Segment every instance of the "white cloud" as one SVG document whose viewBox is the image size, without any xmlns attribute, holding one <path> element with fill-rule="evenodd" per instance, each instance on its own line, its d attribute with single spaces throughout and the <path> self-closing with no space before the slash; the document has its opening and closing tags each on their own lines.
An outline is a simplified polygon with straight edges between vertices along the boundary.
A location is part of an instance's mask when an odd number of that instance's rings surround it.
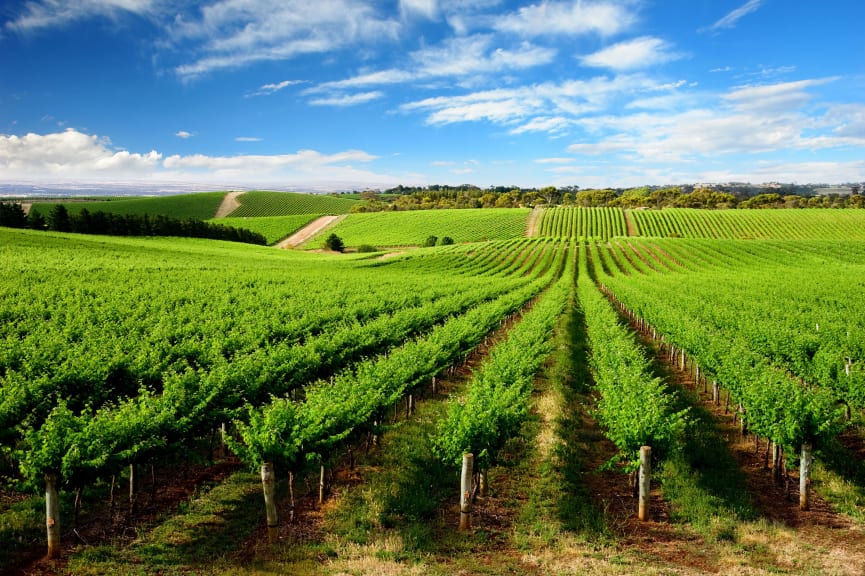
<svg viewBox="0 0 865 576">
<path fill-rule="evenodd" d="M 699 30 L 702 31 L 708 30 L 715 31 L 724 28 L 733 28 L 741 18 L 759 9 L 763 3 L 763 0 L 748 0 L 745 4 L 730 12 L 707 28 Z"/>
<path fill-rule="evenodd" d="M 849 132 L 840 127 L 855 126 L 861 121 L 863 111 L 861 107 L 836 106 L 827 108 L 822 114 L 810 109 L 811 95 L 804 89 L 826 83 L 832 79 L 814 79 L 766 86 L 739 88 L 718 96 L 703 107 L 673 112 L 665 111 L 645 112 L 615 116 L 609 115 L 577 119 L 576 123 L 585 130 L 587 137 L 569 147 L 571 153 L 589 155 L 620 154 L 650 162 L 689 162 L 713 157 L 736 154 L 765 155 L 781 151 L 818 150 L 852 146 L 865 147 L 865 133 Z"/>
<path fill-rule="evenodd" d="M 182 139 L 187 139 L 193 136 L 193 134 L 189 132 L 184 130 L 181 130 L 177 132 L 176 131 L 175 136 Z"/>
<path fill-rule="evenodd" d="M 129 13 L 141 16 L 151 16 L 158 12 L 161 2 L 154 0 L 78 0 L 74 1 L 56 0 L 37 0 L 24 3 L 24 11 L 5 24 L 8 29 L 24 32 L 46 28 L 66 25 L 75 21 L 98 17 L 114 17 L 123 13 Z"/>
<path fill-rule="evenodd" d="M 68 129 L 64 132 L 42 135 L 31 133 L 22 136 L 10 135 L 0 135 L 0 178 L 19 178 L 26 179 L 91 176 L 95 178 L 112 177 L 119 175 L 134 177 L 150 174 L 158 165 L 163 156 L 155 151 L 143 154 L 112 150 L 109 140 L 82 133 L 73 129 Z"/>
<path fill-rule="evenodd" d="M 812 95 L 805 90 L 807 88 L 833 82 L 839 79 L 836 77 L 815 79 L 755 86 L 748 86 L 739 88 L 725 95 L 724 99 L 733 104 L 737 109 L 755 111 L 774 111 L 780 113 L 802 107 L 812 99 Z"/>
<path fill-rule="evenodd" d="M 244 137 L 240 136 L 242 137 L 237 137 L 234 139 L 236 142 L 247 143 L 261 142 L 263 138 L 257 137 Z"/>
<path fill-rule="evenodd" d="M 510 131 L 511 134 L 521 134 L 529 132 L 539 132 L 556 133 L 566 129 L 572 124 L 571 120 L 562 116 L 550 117 L 538 116 L 540 117 L 533 118 L 528 122 Z"/>
<path fill-rule="evenodd" d="M 596 52 L 580 58 L 581 63 L 586 66 L 609 68 L 615 70 L 632 70 L 651 66 L 681 58 L 681 55 L 671 52 L 669 44 L 658 38 L 644 36 L 612 45 Z"/>
<path fill-rule="evenodd" d="M 247 96 L 250 97 L 268 95 L 275 93 L 289 86 L 304 83 L 304 81 L 298 80 L 285 80 L 278 83 L 274 83 L 264 84 L 255 91 L 248 94 Z"/>
<path fill-rule="evenodd" d="M 517 12 L 502 16 L 494 24 L 495 29 L 527 36 L 576 35 L 592 33 L 607 36 L 621 32 L 629 28 L 635 21 L 635 15 L 628 11 L 623 2 L 571 0 L 558 2 L 546 1 L 520 8 Z"/>
<path fill-rule="evenodd" d="M 575 159 L 570 157 L 552 157 L 550 158 L 543 158 L 537 159 L 533 162 L 540 164 L 571 164 L 575 162 Z"/>
<path fill-rule="evenodd" d="M 399 84 L 432 78 L 476 76 L 530 68 L 550 63 L 555 59 L 556 50 L 537 46 L 525 41 L 512 48 L 496 47 L 494 35 L 479 34 L 474 36 L 449 38 L 439 45 L 424 48 L 409 54 L 410 64 L 403 69 L 390 69 L 363 73 L 348 79 L 323 83 L 306 91 L 311 94 L 330 90 L 364 86 Z"/>
<path fill-rule="evenodd" d="M 429 98 L 405 104 L 399 108 L 405 112 L 423 112 L 428 114 L 427 124 L 444 124 L 483 120 L 504 124 L 524 123 L 522 127 L 514 128 L 518 132 L 539 131 L 545 124 L 549 132 L 554 132 L 565 127 L 566 123 L 563 119 L 571 119 L 606 109 L 612 101 L 624 94 L 662 90 L 661 86 L 651 80 L 639 75 L 623 75 L 612 78 L 602 76 L 584 80 L 572 80 L 558 84 L 546 83 L 509 89 L 496 89 L 449 97 L 444 96 Z"/>
<path fill-rule="evenodd" d="M 182 77 L 189 78 L 220 69 L 241 67 L 255 62 L 290 59 L 305 54 L 330 52 L 358 42 L 379 42 L 386 38 L 395 39 L 400 29 L 399 22 L 391 18 L 380 16 L 372 3 L 355 0 L 320 0 L 314 3 L 303 0 L 286 0 L 275 3 L 269 0 L 221 0 L 201 8 L 201 18 L 191 21 L 179 19 L 171 30 L 177 41 L 189 40 L 200 42 L 198 52 L 202 55 L 194 61 L 177 67 L 175 72 Z"/>
<path fill-rule="evenodd" d="M 119 180 L 240 183 L 304 181 L 338 181 L 395 183 L 393 177 L 380 175 L 358 167 L 375 161 L 378 157 L 360 150 L 349 150 L 328 154 L 313 150 L 302 150 L 291 154 L 218 156 L 200 154 L 164 156 L 159 152 L 139 153 L 112 149 L 109 140 L 70 129 L 64 132 L 48 134 L 0 135 L 0 180 L 49 181 L 73 179 L 83 181 L 115 181 Z"/>
<path fill-rule="evenodd" d="M 432 19 L 436 17 L 438 9 L 436 0 L 400 0 L 399 3 L 401 13 L 405 16 L 419 14 L 429 19 Z"/>
<path fill-rule="evenodd" d="M 346 162 L 369 162 L 377 158 L 363 151 L 351 150 L 330 155 L 326 155 L 313 150 L 301 150 L 294 154 L 272 155 L 211 156 L 198 154 L 186 156 L 174 155 L 167 157 L 162 164 L 168 169 L 203 169 L 212 171 L 233 170 L 243 168 L 249 171 L 278 169 L 284 167 L 296 167 L 302 169 L 311 169 Z"/>
<path fill-rule="evenodd" d="M 335 96 L 320 98 L 310 100 L 310 104 L 318 106 L 328 106 L 345 107 L 352 106 L 372 101 L 383 97 L 383 93 L 379 91 L 370 91 L 371 92 L 355 93 L 357 94 Z"/>
</svg>

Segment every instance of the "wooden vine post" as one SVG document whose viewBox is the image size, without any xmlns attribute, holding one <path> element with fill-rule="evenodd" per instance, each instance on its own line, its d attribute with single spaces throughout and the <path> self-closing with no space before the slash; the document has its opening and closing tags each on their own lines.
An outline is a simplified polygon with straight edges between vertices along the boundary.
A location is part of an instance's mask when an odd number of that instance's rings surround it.
<svg viewBox="0 0 865 576">
<path fill-rule="evenodd" d="M 639 487 L 639 495 L 638 516 L 640 521 L 647 521 L 650 517 L 650 495 L 651 473 L 651 447 L 643 445 L 640 450 Z"/>
<path fill-rule="evenodd" d="M 278 537 L 278 513 L 276 501 L 276 478 L 273 463 L 266 462 L 261 465 L 261 476 L 266 512 L 267 522 L 268 540 L 272 543 L 276 541 Z"/>
<path fill-rule="evenodd" d="M 47 558 L 55 558 L 59 553 L 60 547 L 59 501 L 57 491 L 58 474 L 46 473 L 45 480 L 46 494 L 45 492 L 46 512 L 47 544 Z"/>
<path fill-rule="evenodd" d="M 799 506 L 800 510 L 807 511 L 809 507 L 810 473 L 813 459 L 812 452 L 812 444 L 809 442 L 803 442 L 801 451 L 800 468 L 800 497 Z"/>
<path fill-rule="evenodd" d="M 473 454 L 469 453 L 463 454 L 461 477 L 460 510 L 460 514 L 459 531 L 471 530 L 472 498 L 473 459 Z"/>
</svg>

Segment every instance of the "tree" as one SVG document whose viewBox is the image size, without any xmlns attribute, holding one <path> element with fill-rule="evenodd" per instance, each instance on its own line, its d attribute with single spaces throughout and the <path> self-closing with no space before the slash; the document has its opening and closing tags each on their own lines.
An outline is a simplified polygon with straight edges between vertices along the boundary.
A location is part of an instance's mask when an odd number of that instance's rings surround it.
<svg viewBox="0 0 865 576">
<path fill-rule="evenodd" d="M 71 231 L 71 224 L 69 214 L 67 208 L 61 204 L 56 204 L 52 209 L 49 215 L 48 220 L 49 229 L 54 231 L 65 232 Z"/>
<path fill-rule="evenodd" d="M 435 246 L 438 240 L 437 236 L 433 235 L 432 235 L 428 237 L 427 238 L 422 245 L 424 247 L 430 247 Z"/>
<path fill-rule="evenodd" d="M 20 203 L 12 203 L 0 202 L 0 226 L 15 228 L 23 228 L 27 226 L 27 218 Z"/>
<path fill-rule="evenodd" d="M 438 245 L 450 245 L 454 244 L 454 240 L 450 237 L 448 236 L 444 236 L 438 241 Z"/>
<path fill-rule="evenodd" d="M 323 245 L 325 249 L 337 252 L 343 252 L 345 247 L 342 239 L 334 233 L 331 233 L 326 239 Z"/>
</svg>

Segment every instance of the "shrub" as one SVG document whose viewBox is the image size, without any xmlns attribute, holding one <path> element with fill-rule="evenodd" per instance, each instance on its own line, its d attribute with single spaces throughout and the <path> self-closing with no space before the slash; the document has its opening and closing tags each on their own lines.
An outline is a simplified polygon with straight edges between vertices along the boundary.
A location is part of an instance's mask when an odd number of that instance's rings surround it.
<svg viewBox="0 0 865 576">
<path fill-rule="evenodd" d="M 451 245 L 455 243 L 453 239 L 448 236 L 444 236 L 446 237 L 442 237 L 438 242 L 438 245 Z"/>
<path fill-rule="evenodd" d="M 379 250 L 376 247 L 368 244 L 362 244 L 357 248 L 357 252 L 362 253 L 369 253 L 376 252 Z"/>
<path fill-rule="evenodd" d="M 427 238 L 422 245 L 424 247 L 431 247 L 436 245 L 438 240 L 437 236 L 432 235 L 428 237 Z"/>
<path fill-rule="evenodd" d="M 325 240 L 323 245 L 325 249 L 337 252 L 343 252 L 345 247 L 342 239 L 334 233 L 331 233 Z"/>
</svg>

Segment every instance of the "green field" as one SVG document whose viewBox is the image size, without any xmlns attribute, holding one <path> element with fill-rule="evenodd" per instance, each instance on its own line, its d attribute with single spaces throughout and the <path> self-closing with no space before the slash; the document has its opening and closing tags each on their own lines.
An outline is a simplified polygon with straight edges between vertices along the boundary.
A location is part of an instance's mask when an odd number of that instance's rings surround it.
<svg viewBox="0 0 865 576">
<path fill-rule="evenodd" d="M 334 233 L 341 237 L 347 246 L 354 247 L 366 244 L 374 246 L 398 247 L 422 245 L 429 236 L 450 237 L 457 243 L 505 239 L 524 236 L 529 209 L 468 209 L 464 210 L 438 210 L 350 214 L 335 227 L 309 240 L 303 247 L 318 248 L 326 235 Z"/>
<path fill-rule="evenodd" d="M 636 235 L 655 237 L 752 239 L 789 239 L 808 240 L 812 239 L 865 240 L 865 210 L 794 209 L 764 210 L 706 210 L 687 208 L 670 208 L 659 210 L 628 210 L 628 217 L 634 224 Z"/>
<path fill-rule="evenodd" d="M 298 214 L 289 216 L 236 217 L 231 217 L 209 220 L 209 222 L 237 228 L 244 228 L 264 235 L 268 244 L 272 244 L 293 233 L 321 215 L 322 214 Z"/>
<path fill-rule="evenodd" d="M 106 201 L 97 201 L 34 203 L 31 210 L 47 216 L 55 204 L 63 204 L 70 213 L 77 213 L 86 208 L 91 212 L 101 211 L 114 214 L 151 215 L 162 215 L 180 219 L 192 218 L 202 220 L 213 218 L 226 192 L 205 192 L 199 193 L 147 198 L 117 199 Z"/>
<path fill-rule="evenodd" d="M 556 208 L 539 212 L 534 235 L 528 238 L 529 209 L 452 210 L 350 214 L 332 229 L 349 246 L 401 247 L 398 253 L 344 254 L 178 238 L 121 238 L 0 228 L 0 543 L 0 572 L 52 574 L 439 574 L 857 574 L 865 572 L 865 385 L 865 212 L 850 210 L 723 211 Z M 216 222 L 258 230 L 272 243 L 324 211 L 279 216 L 231 217 Z M 642 446 L 652 447 L 651 520 L 638 521 L 634 484 Z M 471 529 L 459 532 L 461 463 L 466 452 L 476 464 L 467 492 L 476 491 Z M 46 503 L 59 491 L 60 560 L 40 560 L 46 550 Z M 457 244 L 417 249 L 429 236 L 452 237 Z M 276 474 L 273 494 L 262 480 L 271 464 Z M 253 201 L 282 193 L 250 193 Z M 215 211 L 216 193 L 202 196 Z"/>
<path fill-rule="evenodd" d="M 346 214 L 358 202 L 355 200 L 324 195 L 284 192 L 252 191 L 240 195 L 238 199 L 241 206 L 228 215 L 232 217 L 255 217 L 284 216 L 306 214 Z"/>
</svg>

